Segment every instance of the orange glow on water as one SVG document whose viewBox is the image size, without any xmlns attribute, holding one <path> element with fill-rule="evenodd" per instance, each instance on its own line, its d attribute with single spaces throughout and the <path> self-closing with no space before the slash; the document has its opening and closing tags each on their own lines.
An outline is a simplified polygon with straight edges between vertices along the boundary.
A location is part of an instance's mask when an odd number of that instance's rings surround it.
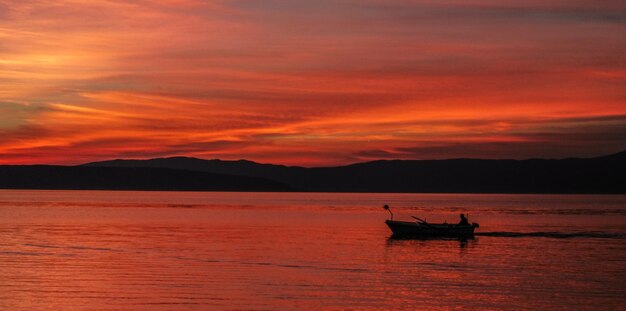
<svg viewBox="0 0 626 311">
<path fill-rule="evenodd" d="M 98 309 L 141 310 L 286 309 L 325 310 L 354 309 L 362 310 L 417 309 L 440 310 L 475 309 L 503 310 L 507 309 L 544 310 L 563 307 L 564 303 L 585 309 L 620 309 L 624 298 L 623 277 L 626 250 L 624 236 L 626 196 L 415 194 L 295 193 L 274 193 L 0 190 L 0 263 L 0 293 L 3 308 L 9 310 L 85 310 Z M 390 201 L 397 220 L 408 220 L 415 214 L 432 222 L 455 221 L 460 211 L 470 214 L 470 220 L 481 224 L 474 239 L 392 239 L 384 221 L 389 216 L 380 206 Z"/>
</svg>

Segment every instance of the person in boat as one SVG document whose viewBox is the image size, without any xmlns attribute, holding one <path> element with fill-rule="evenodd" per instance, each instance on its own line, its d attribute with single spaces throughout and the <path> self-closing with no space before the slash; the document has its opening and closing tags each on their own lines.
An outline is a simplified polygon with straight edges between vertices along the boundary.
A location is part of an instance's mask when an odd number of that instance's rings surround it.
<svg viewBox="0 0 626 311">
<path fill-rule="evenodd" d="M 466 217 L 462 212 L 460 215 L 461 221 L 457 224 L 460 226 L 468 226 L 470 225 L 467 218 Z"/>
</svg>

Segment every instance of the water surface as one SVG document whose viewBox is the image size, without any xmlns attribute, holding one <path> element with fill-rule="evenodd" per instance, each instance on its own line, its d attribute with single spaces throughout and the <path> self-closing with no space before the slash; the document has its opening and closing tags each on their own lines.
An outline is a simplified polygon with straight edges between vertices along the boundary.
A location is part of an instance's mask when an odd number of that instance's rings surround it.
<svg viewBox="0 0 626 311">
<path fill-rule="evenodd" d="M 244 193 L 89 191 L 0 191 L 0 310 L 189 310 L 396 309 L 557 310 L 588 309 L 625 310 L 626 303 L 626 196 L 408 194 Z M 396 219 L 409 219 L 413 215 L 435 222 L 457 222 L 459 212 L 469 213 L 470 221 L 481 223 L 474 240 L 393 240 L 383 221 L 390 216 L 381 208 L 383 204 L 392 205 Z"/>
</svg>

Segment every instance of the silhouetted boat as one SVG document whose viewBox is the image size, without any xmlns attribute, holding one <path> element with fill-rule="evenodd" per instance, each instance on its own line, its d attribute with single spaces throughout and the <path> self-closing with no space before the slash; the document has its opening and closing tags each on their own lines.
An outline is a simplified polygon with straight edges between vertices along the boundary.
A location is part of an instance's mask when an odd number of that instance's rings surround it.
<svg viewBox="0 0 626 311">
<path fill-rule="evenodd" d="M 429 223 L 417 217 L 411 216 L 417 220 L 415 222 L 401 221 L 393 221 L 393 214 L 387 204 L 383 207 L 391 214 L 391 219 L 384 221 L 396 237 L 410 236 L 419 237 L 472 237 L 474 234 L 474 229 L 480 226 L 476 223 L 463 225 L 457 224 L 449 224 L 445 223 L 441 224 L 435 223 Z"/>
<path fill-rule="evenodd" d="M 394 236 L 405 236 L 428 237 L 470 237 L 474 235 L 474 229 L 479 225 L 475 223 L 471 225 L 442 224 L 438 224 L 423 222 L 414 222 L 402 221 L 386 220 L 386 223 L 393 233 Z"/>
</svg>

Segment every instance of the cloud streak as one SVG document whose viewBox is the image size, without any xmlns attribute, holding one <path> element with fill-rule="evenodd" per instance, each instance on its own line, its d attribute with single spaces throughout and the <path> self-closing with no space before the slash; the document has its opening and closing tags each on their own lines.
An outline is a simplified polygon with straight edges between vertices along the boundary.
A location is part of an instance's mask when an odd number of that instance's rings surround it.
<svg viewBox="0 0 626 311">
<path fill-rule="evenodd" d="M 542 1 L 381 1 L 377 0 L 307 1 L 124 1 L 104 0 L 18 1 L 0 0 L 0 163 L 49 163 L 72 164 L 109 158 L 184 155 L 305 165 L 331 165 L 378 158 L 525 157 L 588 155 L 624 150 L 623 124 L 626 113 L 626 40 L 621 34 L 626 31 L 626 5 L 621 1 L 583 1 L 546 3 Z"/>
</svg>

